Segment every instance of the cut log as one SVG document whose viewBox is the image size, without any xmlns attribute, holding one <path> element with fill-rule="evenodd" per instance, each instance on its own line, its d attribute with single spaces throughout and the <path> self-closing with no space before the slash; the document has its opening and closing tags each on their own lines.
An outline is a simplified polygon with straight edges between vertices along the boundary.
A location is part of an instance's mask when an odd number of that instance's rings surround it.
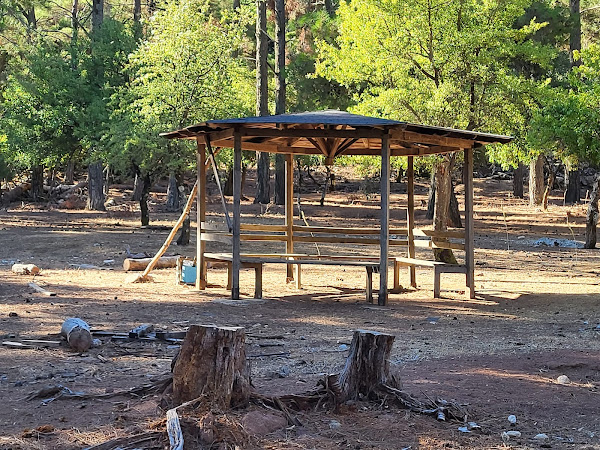
<svg viewBox="0 0 600 450">
<path fill-rule="evenodd" d="M 36 265 L 32 264 L 13 264 L 12 268 L 11 269 L 13 273 L 15 273 L 23 275 L 35 275 L 39 274 L 40 270 Z"/>
<path fill-rule="evenodd" d="M 389 360 L 395 336 L 372 331 L 356 330 L 354 333 L 349 355 L 344 368 L 339 377 L 339 388 L 341 392 L 341 401 L 376 398 L 382 386 L 399 387 L 399 379 L 390 373 Z"/>
<path fill-rule="evenodd" d="M 146 258 L 138 259 L 126 258 L 123 263 L 123 267 L 125 271 L 141 271 L 145 270 L 152 260 L 152 258 Z M 159 259 L 154 267 L 155 269 L 172 268 L 176 267 L 179 256 L 170 256 L 166 257 L 162 257 Z"/>
<path fill-rule="evenodd" d="M 250 392 L 250 384 L 249 371 L 246 360 L 245 345 L 245 333 L 243 327 L 222 327 L 191 325 L 188 331 L 173 369 L 173 394 L 175 405 L 201 397 L 205 398 L 207 404 L 223 409 L 242 406 L 248 403 Z"/>
<path fill-rule="evenodd" d="M 31 189 L 31 183 L 24 183 L 17 186 L 11 190 L 5 193 L 2 197 L 2 204 L 7 205 L 12 202 L 20 199 L 24 194 L 26 192 Z"/>
<path fill-rule="evenodd" d="M 87 181 L 83 181 L 73 185 L 68 185 L 64 184 L 53 187 L 50 192 L 51 196 L 61 199 L 66 199 L 76 191 L 83 188 L 87 187 Z"/>
<path fill-rule="evenodd" d="M 83 352 L 89 349 L 92 344 L 92 338 L 89 325 L 81 319 L 77 318 L 68 318 L 63 323 L 60 334 L 65 337 L 70 347 L 78 352 Z"/>
</svg>

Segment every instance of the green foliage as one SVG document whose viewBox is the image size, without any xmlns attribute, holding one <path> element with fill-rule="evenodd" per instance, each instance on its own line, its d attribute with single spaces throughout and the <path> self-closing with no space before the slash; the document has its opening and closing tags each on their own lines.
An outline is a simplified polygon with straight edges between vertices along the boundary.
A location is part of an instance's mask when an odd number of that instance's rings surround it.
<svg viewBox="0 0 600 450">
<path fill-rule="evenodd" d="M 122 167 L 133 164 L 154 175 L 161 175 L 182 169 L 195 160 L 193 146 L 181 141 L 168 141 L 160 137 L 158 133 L 184 127 L 192 123 L 217 118 L 247 115 L 252 109 L 254 80 L 251 73 L 241 61 L 233 57 L 233 51 L 241 46 L 244 27 L 248 20 L 247 11 L 217 20 L 209 14 L 209 3 L 185 0 L 167 2 L 162 10 L 154 15 L 148 39 L 131 55 L 129 69 L 131 81 L 112 97 L 115 108 L 112 118 L 112 129 L 108 136 L 112 160 L 119 162 Z"/>
<path fill-rule="evenodd" d="M 545 99 L 542 107 L 534 115 L 529 135 L 529 139 L 533 147 L 554 150 L 559 158 L 570 163 L 578 161 L 588 161 L 596 164 L 600 163 L 600 46 L 596 44 L 581 52 L 582 65 L 573 69 L 568 78 L 569 83 L 568 87 L 560 87 L 553 89 Z"/>
</svg>

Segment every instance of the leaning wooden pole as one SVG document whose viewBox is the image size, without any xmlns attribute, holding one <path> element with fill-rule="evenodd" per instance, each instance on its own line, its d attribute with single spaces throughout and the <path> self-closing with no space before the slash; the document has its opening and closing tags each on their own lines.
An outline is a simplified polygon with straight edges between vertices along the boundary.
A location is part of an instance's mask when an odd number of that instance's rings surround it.
<svg viewBox="0 0 600 450">
<path fill-rule="evenodd" d="M 136 278 L 133 282 L 147 282 L 152 280 L 149 274 L 157 264 L 160 258 L 167 250 L 191 209 L 193 203 L 196 196 L 198 183 L 195 183 L 186 203 L 185 207 L 180 217 L 169 234 L 161 248 L 152 259 L 152 260 L 142 274 Z"/>
</svg>

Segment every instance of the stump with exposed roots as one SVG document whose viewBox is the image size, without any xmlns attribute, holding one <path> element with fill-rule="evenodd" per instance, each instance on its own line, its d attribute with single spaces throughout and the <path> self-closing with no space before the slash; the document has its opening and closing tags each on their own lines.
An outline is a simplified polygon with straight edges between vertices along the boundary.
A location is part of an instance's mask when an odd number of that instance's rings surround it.
<svg viewBox="0 0 600 450">
<path fill-rule="evenodd" d="M 342 394 L 340 401 L 375 399 L 382 390 L 382 387 L 387 386 L 396 389 L 400 388 L 400 380 L 390 372 L 389 360 L 395 336 L 373 331 L 355 330 L 346 364 L 339 376 L 339 383 Z"/>
<path fill-rule="evenodd" d="M 187 332 L 178 357 L 173 368 L 173 399 L 177 405 L 201 397 L 210 405 L 224 410 L 233 407 L 245 406 L 248 402 L 250 394 L 250 377 L 246 359 L 245 346 L 245 335 L 243 327 L 223 327 L 192 325 Z"/>
</svg>

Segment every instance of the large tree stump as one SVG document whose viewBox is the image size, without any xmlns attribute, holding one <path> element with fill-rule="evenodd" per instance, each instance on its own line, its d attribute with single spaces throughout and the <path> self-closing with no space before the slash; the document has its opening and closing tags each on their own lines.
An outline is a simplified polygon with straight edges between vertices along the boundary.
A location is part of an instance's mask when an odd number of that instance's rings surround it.
<svg viewBox="0 0 600 450">
<path fill-rule="evenodd" d="M 204 396 L 207 402 L 213 406 L 223 409 L 242 406 L 248 403 L 250 392 L 250 380 L 245 351 L 245 333 L 243 327 L 220 327 L 193 325 L 188 330 L 180 352 L 173 369 L 173 393 L 174 401 L 178 404 Z"/>
<path fill-rule="evenodd" d="M 385 334 L 374 331 L 355 330 L 346 364 L 339 377 L 339 384 L 342 392 L 341 401 L 362 399 L 377 398 L 377 394 L 382 392 L 381 386 L 385 385 L 394 388 L 399 388 L 400 382 L 390 371 L 389 359 L 395 337 L 393 335 Z"/>
</svg>

